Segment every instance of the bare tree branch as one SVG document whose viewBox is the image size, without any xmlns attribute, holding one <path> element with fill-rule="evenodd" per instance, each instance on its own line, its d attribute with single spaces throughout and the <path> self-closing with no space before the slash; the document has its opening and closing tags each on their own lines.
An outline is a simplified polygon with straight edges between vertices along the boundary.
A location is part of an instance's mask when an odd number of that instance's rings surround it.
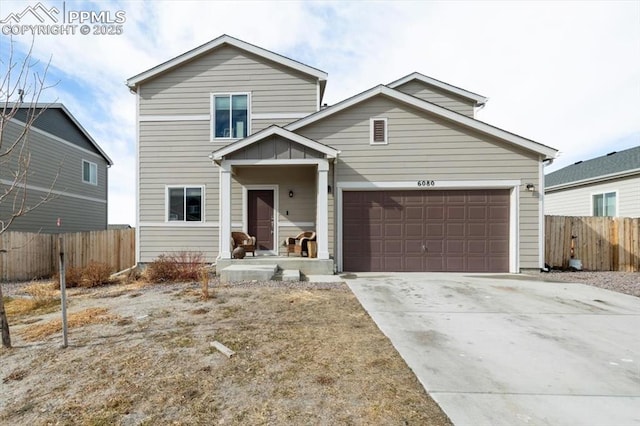
<svg viewBox="0 0 640 426">
<path fill-rule="evenodd" d="M 46 110 L 48 105 L 40 103 L 40 97 L 43 91 L 56 85 L 47 85 L 47 76 L 52 59 L 39 71 L 39 62 L 32 58 L 34 42 L 32 42 L 27 53 L 21 61 L 15 58 L 14 42 L 11 38 L 7 64 L 3 63 L 1 68 L 5 74 L 1 76 L 0 95 L 1 106 L 0 111 L 0 206 L 6 207 L 0 211 L 5 216 L 0 218 L 0 236 L 9 229 L 16 219 L 27 214 L 55 198 L 54 189 L 61 172 L 62 164 L 60 164 L 56 174 L 52 178 L 48 190 L 36 200 L 29 200 L 29 178 L 31 174 L 30 132 L 38 119 Z M 0 324 L 3 346 L 11 347 L 10 334 L 2 297 L 2 289 L 0 285 Z M 12 131 L 8 131 L 10 122 Z"/>
</svg>

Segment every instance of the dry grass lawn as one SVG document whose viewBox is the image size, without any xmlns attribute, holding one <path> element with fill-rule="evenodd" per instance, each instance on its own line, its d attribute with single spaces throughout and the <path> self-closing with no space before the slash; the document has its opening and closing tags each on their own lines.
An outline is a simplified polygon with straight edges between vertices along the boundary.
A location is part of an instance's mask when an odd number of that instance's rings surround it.
<svg viewBox="0 0 640 426">
<path fill-rule="evenodd" d="M 40 425 L 55 424 L 108 425 L 205 424 L 320 424 L 449 425 L 449 420 L 428 395 L 385 336 L 381 333 L 344 284 L 320 289 L 307 284 L 286 287 L 263 283 L 230 287 L 211 286 L 213 297 L 203 301 L 199 283 L 144 287 L 134 286 L 114 286 L 69 293 L 69 348 L 60 349 L 59 312 L 12 315 L 10 319 L 15 349 L 0 349 L 2 393 L 0 404 L 0 423 Z M 210 346 L 215 339 L 237 353 L 229 359 Z"/>
</svg>

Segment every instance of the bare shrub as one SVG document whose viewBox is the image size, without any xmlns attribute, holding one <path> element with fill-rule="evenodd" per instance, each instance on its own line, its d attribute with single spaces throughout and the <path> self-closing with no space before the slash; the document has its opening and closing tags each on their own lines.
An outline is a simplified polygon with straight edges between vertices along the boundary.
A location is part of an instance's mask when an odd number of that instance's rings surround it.
<svg viewBox="0 0 640 426">
<path fill-rule="evenodd" d="M 204 256 L 201 252 L 181 251 L 161 255 L 148 266 L 146 272 L 146 276 L 148 281 L 157 283 L 179 281 L 197 281 L 202 279 L 201 272 L 204 261 Z"/>
<path fill-rule="evenodd" d="M 111 268 L 106 263 L 102 263 L 94 261 L 91 261 L 82 271 L 82 280 L 80 286 L 88 288 L 108 284 L 112 283 L 111 277 Z"/>
<path fill-rule="evenodd" d="M 162 253 L 159 257 L 149 264 L 145 272 L 146 277 L 148 281 L 156 283 L 169 282 L 175 281 L 177 279 L 178 275 L 177 265 Z"/>
<path fill-rule="evenodd" d="M 175 263 L 178 273 L 178 280 L 185 281 L 198 281 L 200 278 L 201 270 L 204 263 L 204 256 L 202 252 L 186 251 L 179 251 L 181 252 L 169 253 L 168 258 Z"/>
<path fill-rule="evenodd" d="M 65 268 L 65 287 L 67 288 L 82 287 L 89 288 L 102 285 L 110 284 L 114 281 L 110 280 L 111 271 L 110 267 L 105 263 L 92 261 L 84 267 L 76 267 L 70 266 Z M 52 285 L 58 288 L 60 279 L 59 272 L 54 277 L 54 281 Z"/>
</svg>

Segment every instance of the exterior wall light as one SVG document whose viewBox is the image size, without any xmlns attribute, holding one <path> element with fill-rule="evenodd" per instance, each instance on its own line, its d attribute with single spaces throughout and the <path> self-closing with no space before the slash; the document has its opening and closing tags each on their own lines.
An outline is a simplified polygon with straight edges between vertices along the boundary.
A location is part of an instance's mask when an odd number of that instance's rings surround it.
<svg viewBox="0 0 640 426">
<path fill-rule="evenodd" d="M 526 185 L 526 190 L 530 192 L 534 192 L 535 191 L 535 187 L 534 184 L 530 183 L 529 183 L 527 184 Z"/>
<path fill-rule="evenodd" d="M 289 192 L 289 198 L 293 198 L 294 194 L 294 193 L 291 189 Z"/>
</svg>

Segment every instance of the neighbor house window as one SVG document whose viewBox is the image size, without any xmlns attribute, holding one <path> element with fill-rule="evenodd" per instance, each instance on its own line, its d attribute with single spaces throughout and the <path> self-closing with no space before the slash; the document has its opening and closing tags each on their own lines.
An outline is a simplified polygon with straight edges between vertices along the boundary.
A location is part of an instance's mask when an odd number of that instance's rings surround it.
<svg viewBox="0 0 640 426">
<path fill-rule="evenodd" d="M 97 185 L 97 164 L 84 160 L 83 159 L 82 166 L 82 178 L 83 182 L 95 185 Z"/>
<path fill-rule="evenodd" d="M 212 125 L 214 138 L 232 138 L 236 139 L 246 137 L 249 131 L 249 94 L 215 94 L 212 101 L 213 117 L 213 121 Z"/>
<path fill-rule="evenodd" d="M 168 221 L 202 221 L 203 203 L 203 187 L 184 187 L 167 187 L 167 207 L 168 205 L 167 217 Z"/>
<path fill-rule="evenodd" d="M 616 192 L 610 192 L 608 193 L 597 194 L 593 195 L 593 216 L 597 216 L 601 217 L 605 216 L 609 216 L 611 217 L 616 216 Z"/>
<path fill-rule="evenodd" d="M 370 118 L 370 144 L 388 144 L 387 129 L 387 118 Z"/>
</svg>

